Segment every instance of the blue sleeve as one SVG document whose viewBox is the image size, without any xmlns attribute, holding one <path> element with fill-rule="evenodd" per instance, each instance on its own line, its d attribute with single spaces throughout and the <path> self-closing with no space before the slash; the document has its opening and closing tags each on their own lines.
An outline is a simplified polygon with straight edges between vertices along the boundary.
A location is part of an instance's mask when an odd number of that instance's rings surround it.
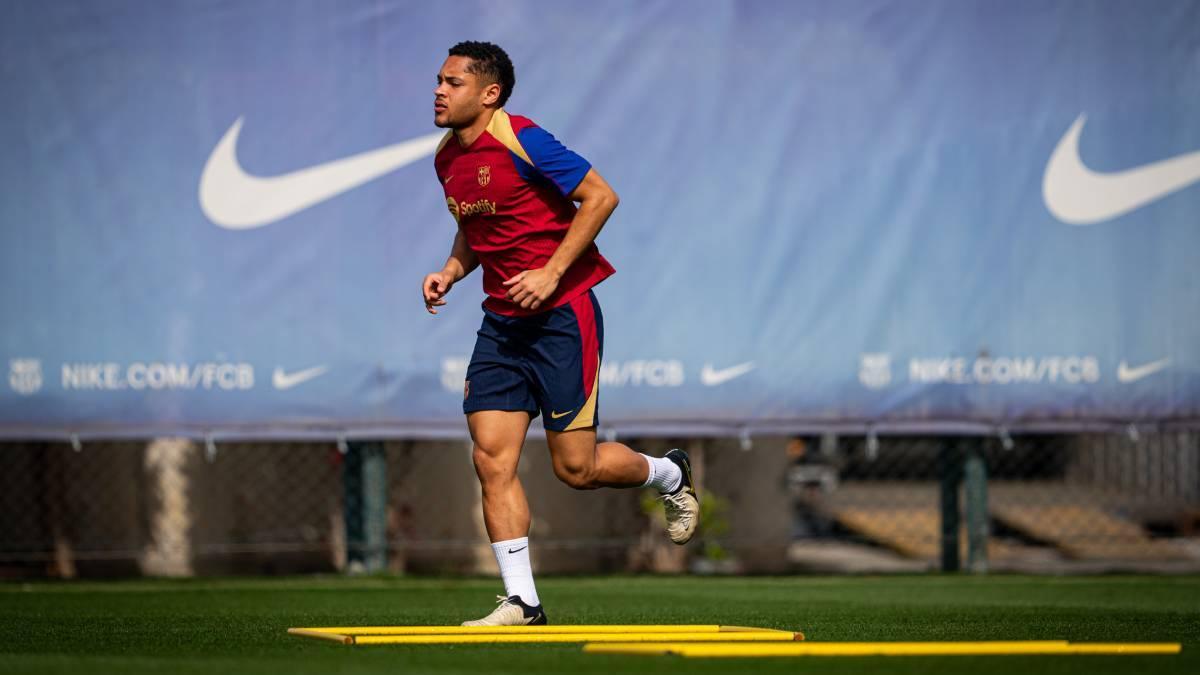
<svg viewBox="0 0 1200 675">
<path fill-rule="evenodd" d="M 589 162 L 564 146 L 548 132 L 538 126 L 529 126 L 517 133 L 520 144 L 532 161 L 536 170 L 555 185 L 564 196 L 574 191 L 591 167 Z"/>
</svg>

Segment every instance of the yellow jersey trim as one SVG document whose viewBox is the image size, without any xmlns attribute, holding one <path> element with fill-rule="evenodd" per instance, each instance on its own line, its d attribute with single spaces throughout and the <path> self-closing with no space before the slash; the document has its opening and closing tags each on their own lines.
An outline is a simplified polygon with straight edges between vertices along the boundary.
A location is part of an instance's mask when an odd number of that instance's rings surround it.
<svg viewBox="0 0 1200 675">
<path fill-rule="evenodd" d="M 569 431 L 594 426 L 595 412 L 598 399 L 600 366 L 599 354 L 597 360 L 597 368 L 591 394 L 579 413 L 573 420 L 563 431 Z"/>
<path fill-rule="evenodd" d="M 434 154 L 435 158 L 439 154 L 446 145 L 453 137 L 453 131 L 447 131 L 440 141 Z"/>
<path fill-rule="evenodd" d="M 512 127 L 510 118 L 503 109 L 497 109 L 485 130 L 507 148 L 532 167 L 534 163 L 521 145 Z"/>
</svg>

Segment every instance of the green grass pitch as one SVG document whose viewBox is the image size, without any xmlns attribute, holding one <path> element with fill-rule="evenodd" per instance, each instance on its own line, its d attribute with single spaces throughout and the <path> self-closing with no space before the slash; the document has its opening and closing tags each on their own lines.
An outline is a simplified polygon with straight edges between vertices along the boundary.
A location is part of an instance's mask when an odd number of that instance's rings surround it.
<svg viewBox="0 0 1200 675">
<path fill-rule="evenodd" d="M 1067 639 L 1077 641 L 1182 641 L 1184 652 L 1177 656 L 895 657 L 711 660 L 583 654 L 579 645 L 433 646 L 346 646 L 289 636 L 284 631 L 291 626 L 453 624 L 487 613 L 500 586 L 498 580 L 421 578 L 305 578 L 0 584 L 0 673 L 308 673 L 325 675 L 369 673 L 572 674 L 697 672 L 704 673 L 968 673 L 972 675 L 1052 673 L 1200 673 L 1200 577 L 1103 577 L 934 576 L 740 578 L 656 577 L 568 577 L 539 579 L 539 591 L 551 620 L 560 623 L 710 623 L 800 629 L 812 640 L 832 641 Z"/>
</svg>

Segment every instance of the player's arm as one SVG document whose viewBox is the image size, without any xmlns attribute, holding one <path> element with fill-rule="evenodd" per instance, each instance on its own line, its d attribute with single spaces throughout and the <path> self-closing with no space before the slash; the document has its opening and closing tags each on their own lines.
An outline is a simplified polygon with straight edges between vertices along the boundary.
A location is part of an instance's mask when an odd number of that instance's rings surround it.
<svg viewBox="0 0 1200 675">
<path fill-rule="evenodd" d="M 619 203 L 618 195 L 594 169 L 589 169 L 580 182 L 568 197 L 579 203 L 576 214 L 564 238 L 544 268 L 523 271 L 503 283 L 509 287 L 508 296 L 523 308 L 536 309 L 555 291 L 560 280 L 567 270 L 593 242 Z"/>
<path fill-rule="evenodd" d="M 441 272 L 452 274 L 452 281 L 456 282 L 468 275 L 479 265 L 478 257 L 469 246 L 461 229 L 456 232 L 451 252 Z"/>
<path fill-rule="evenodd" d="M 460 228 L 455 237 L 450 254 L 442 270 L 428 275 L 424 279 L 422 285 L 422 292 L 427 311 L 432 314 L 437 314 L 435 307 L 446 304 L 444 297 L 455 283 L 471 273 L 479 264 L 478 258 L 467 242 Z"/>
</svg>

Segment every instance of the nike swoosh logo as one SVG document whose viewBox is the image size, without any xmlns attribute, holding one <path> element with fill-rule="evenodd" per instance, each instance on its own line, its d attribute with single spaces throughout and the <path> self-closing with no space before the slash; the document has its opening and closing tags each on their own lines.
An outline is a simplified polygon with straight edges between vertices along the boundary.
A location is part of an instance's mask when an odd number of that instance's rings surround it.
<svg viewBox="0 0 1200 675">
<path fill-rule="evenodd" d="M 222 137 L 207 160 L 199 183 L 199 202 L 204 213 L 214 224 L 227 229 L 239 230 L 260 227 L 285 218 L 434 153 L 445 132 L 433 133 L 381 148 L 276 176 L 266 177 L 253 176 L 245 172 L 238 161 L 236 148 L 244 118 L 239 118 Z"/>
<path fill-rule="evenodd" d="M 550 416 L 554 419 L 558 419 L 570 414 L 575 411 L 573 409 L 562 413 L 552 412 Z"/>
<path fill-rule="evenodd" d="M 1130 383 L 1144 378 L 1166 368 L 1169 363 L 1169 359 L 1162 359 L 1137 367 L 1129 367 L 1125 361 L 1119 362 L 1117 376 L 1120 383 Z"/>
<path fill-rule="evenodd" d="M 1200 180 L 1200 150 L 1115 173 L 1097 173 L 1088 168 L 1079 157 L 1079 138 L 1087 116 L 1081 114 L 1062 137 L 1047 163 L 1043 179 L 1043 196 L 1047 209 L 1059 220 L 1072 225 L 1089 225 L 1116 218 L 1162 198 Z"/>
<path fill-rule="evenodd" d="M 523 546 L 515 549 L 508 549 L 508 553 L 510 554 L 514 554 L 523 550 L 527 548 L 527 546 Z"/>
<path fill-rule="evenodd" d="M 282 368 L 276 367 L 273 373 L 272 382 L 275 389 L 280 390 L 286 390 L 322 375 L 328 370 L 328 366 L 319 366 L 288 374 Z"/>
<path fill-rule="evenodd" d="M 746 362 L 741 364 L 720 370 L 715 370 L 711 365 L 706 363 L 701 370 L 700 377 L 702 383 L 706 386 L 716 386 L 741 376 L 749 372 L 755 368 L 754 362 Z"/>
</svg>

